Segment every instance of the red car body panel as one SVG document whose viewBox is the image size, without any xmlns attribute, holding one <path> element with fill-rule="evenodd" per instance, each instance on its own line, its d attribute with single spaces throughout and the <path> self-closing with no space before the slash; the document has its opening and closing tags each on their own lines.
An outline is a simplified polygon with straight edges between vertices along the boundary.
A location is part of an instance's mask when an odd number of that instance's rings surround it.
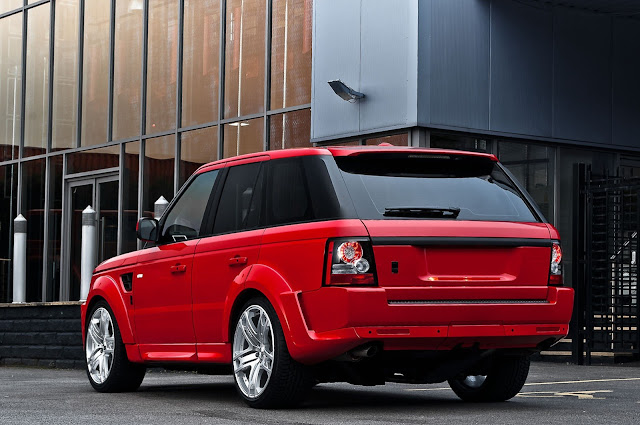
<svg viewBox="0 0 640 425">
<path fill-rule="evenodd" d="M 193 294 L 193 323 L 198 343 L 213 343 L 228 342 L 228 328 L 224 328 L 225 308 L 228 302 L 232 303 L 234 298 L 229 298 L 230 293 L 235 293 L 239 291 L 231 289 L 243 285 L 251 266 L 257 261 L 264 229 L 256 230 L 205 238 L 201 239 L 196 248 L 193 268 L 194 272 L 192 280 Z"/>
<path fill-rule="evenodd" d="M 567 335 L 573 304 L 573 289 L 548 285 L 552 240 L 560 240 L 557 230 L 548 223 L 530 223 L 438 220 L 376 220 L 340 219 L 270 227 L 224 235 L 218 235 L 150 248 L 108 260 L 96 268 L 89 297 L 82 308 L 83 337 L 88 306 L 97 299 L 105 299 L 114 311 L 130 360 L 135 362 L 230 363 L 234 313 L 249 291 L 259 292 L 272 304 L 279 318 L 291 356 L 302 363 L 312 364 L 331 359 L 370 341 L 381 342 L 385 350 L 448 350 L 454 347 L 476 345 L 480 348 L 534 348 L 544 341 L 557 340 Z M 372 238 L 378 285 L 366 287 L 329 287 L 324 284 L 328 239 L 346 237 Z M 244 163 L 300 156 L 321 155 L 346 156 L 372 152 L 406 152 L 410 148 L 360 147 L 293 149 L 246 155 L 205 165 L 197 173 Z M 469 155 L 497 160 L 493 155 L 429 149 L 410 149 L 413 153 Z M 119 279 L 123 273 L 133 273 L 133 290 L 128 294 Z M 456 244 L 456 238 L 478 239 L 474 246 Z M 502 245 L 491 242 L 503 239 L 523 242 Z M 437 244 L 419 242 L 430 238 L 442 238 Z"/>
</svg>

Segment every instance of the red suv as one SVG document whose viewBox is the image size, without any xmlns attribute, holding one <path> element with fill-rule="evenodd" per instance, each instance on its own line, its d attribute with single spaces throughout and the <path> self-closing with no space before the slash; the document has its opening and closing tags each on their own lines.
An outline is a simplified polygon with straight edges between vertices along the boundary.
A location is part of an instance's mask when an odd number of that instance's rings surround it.
<svg viewBox="0 0 640 425">
<path fill-rule="evenodd" d="M 573 289 L 563 287 L 559 233 L 544 218 L 532 200 L 493 155 L 466 152 L 377 146 L 321 148 L 275 151 L 221 160 L 201 167 L 187 182 L 160 219 L 140 218 L 137 231 L 146 248 L 110 259 L 96 267 L 89 295 L 82 312 L 88 378 L 93 387 L 102 393 L 137 389 L 148 365 L 232 373 L 240 396 L 252 407 L 278 407 L 297 403 L 315 383 L 344 381 L 363 386 L 388 382 L 435 383 L 447 381 L 461 399 L 473 401 L 502 401 L 517 395 L 527 378 L 530 354 L 549 347 L 567 335 L 573 302 Z"/>
</svg>

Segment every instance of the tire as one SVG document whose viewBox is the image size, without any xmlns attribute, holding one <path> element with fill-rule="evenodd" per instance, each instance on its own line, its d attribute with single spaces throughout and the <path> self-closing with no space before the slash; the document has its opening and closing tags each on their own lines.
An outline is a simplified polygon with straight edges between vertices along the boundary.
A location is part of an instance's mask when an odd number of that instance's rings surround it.
<svg viewBox="0 0 640 425">
<path fill-rule="evenodd" d="M 469 402 L 499 402 L 508 400 L 517 395 L 524 385 L 528 375 L 530 364 L 530 359 L 528 355 L 520 356 L 505 356 L 494 359 L 490 368 L 485 376 L 469 376 L 451 379 L 448 382 L 452 389 L 460 399 Z"/>
<path fill-rule="evenodd" d="M 144 365 L 133 363 L 128 360 L 125 347 L 114 315 L 108 304 L 104 301 L 99 301 L 92 308 L 87 318 L 85 332 L 85 350 L 86 370 L 89 381 L 94 389 L 99 392 L 108 393 L 134 391 L 138 389 L 144 378 L 146 370 Z"/>
<path fill-rule="evenodd" d="M 308 368 L 292 359 L 288 351 L 282 328 L 274 309 L 265 298 L 253 298 L 244 304 L 239 315 L 235 319 L 235 327 L 233 337 L 233 369 L 235 386 L 239 394 L 250 407 L 261 409 L 291 407 L 300 403 L 313 383 Z"/>
</svg>

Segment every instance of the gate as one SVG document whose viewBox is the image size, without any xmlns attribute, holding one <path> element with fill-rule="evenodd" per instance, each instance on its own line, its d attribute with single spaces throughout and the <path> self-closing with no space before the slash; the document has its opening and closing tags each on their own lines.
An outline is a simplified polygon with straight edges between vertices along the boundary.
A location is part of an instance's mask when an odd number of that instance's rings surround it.
<svg viewBox="0 0 640 425">
<path fill-rule="evenodd" d="M 638 232 L 640 228 L 640 178 L 611 177 L 594 175 L 589 166 L 578 164 L 575 170 L 577 186 L 575 193 L 574 238 L 574 253 L 573 276 L 576 299 L 573 318 L 572 347 L 574 361 L 579 364 L 590 364 L 593 353 L 617 356 L 621 355 L 637 357 L 640 352 L 640 315 L 638 299 Z"/>
</svg>

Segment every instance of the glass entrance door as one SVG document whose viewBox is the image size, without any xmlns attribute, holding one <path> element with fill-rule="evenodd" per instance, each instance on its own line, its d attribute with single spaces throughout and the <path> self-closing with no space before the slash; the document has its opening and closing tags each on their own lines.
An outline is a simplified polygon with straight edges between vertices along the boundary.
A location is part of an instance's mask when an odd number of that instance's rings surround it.
<svg viewBox="0 0 640 425">
<path fill-rule="evenodd" d="M 96 211 L 96 229 L 97 233 L 96 264 L 117 255 L 118 249 L 117 243 L 118 237 L 118 175 L 111 175 L 68 181 L 66 185 L 67 203 L 65 223 L 66 227 L 64 245 L 63 271 L 60 300 L 79 300 L 81 283 L 81 259 L 82 213 L 88 205 Z"/>
</svg>

